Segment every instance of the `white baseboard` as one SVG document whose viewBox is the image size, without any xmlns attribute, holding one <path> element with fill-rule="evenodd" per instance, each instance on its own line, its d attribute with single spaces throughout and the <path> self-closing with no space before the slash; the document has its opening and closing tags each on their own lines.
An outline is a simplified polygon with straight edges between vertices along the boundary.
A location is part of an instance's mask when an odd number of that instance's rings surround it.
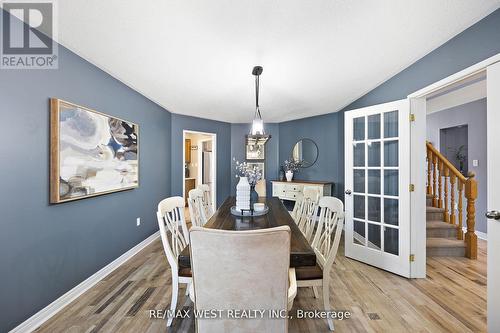
<svg viewBox="0 0 500 333">
<path fill-rule="evenodd" d="M 82 294 L 115 270 L 159 237 L 159 230 L 132 248 L 110 263 L 76 286 L 47 306 L 10 331 L 10 333 L 21 333 L 32 332 L 66 306 Z"/>
</svg>

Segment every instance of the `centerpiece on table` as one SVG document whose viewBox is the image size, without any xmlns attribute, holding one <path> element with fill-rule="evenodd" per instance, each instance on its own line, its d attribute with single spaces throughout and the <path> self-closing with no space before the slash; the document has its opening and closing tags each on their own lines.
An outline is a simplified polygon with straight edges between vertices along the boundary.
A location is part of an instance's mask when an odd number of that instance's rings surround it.
<svg viewBox="0 0 500 333">
<path fill-rule="evenodd" d="M 285 171 L 286 181 L 291 182 L 295 173 L 302 167 L 302 161 L 299 161 L 291 159 L 290 160 L 286 160 L 284 161 L 283 170 Z"/>
<path fill-rule="evenodd" d="M 257 182 L 262 179 L 262 170 L 256 166 L 252 166 L 245 162 L 240 162 L 233 158 L 235 162 L 236 178 L 239 178 L 239 181 L 236 187 L 236 210 L 241 211 L 253 211 L 254 205 L 258 200 L 258 195 L 255 189 Z"/>
</svg>

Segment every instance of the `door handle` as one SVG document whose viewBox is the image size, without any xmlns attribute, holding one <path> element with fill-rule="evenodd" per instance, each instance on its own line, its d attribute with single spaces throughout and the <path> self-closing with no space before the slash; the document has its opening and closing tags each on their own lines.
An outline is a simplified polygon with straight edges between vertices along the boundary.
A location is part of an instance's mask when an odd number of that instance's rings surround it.
<svg viewBox="0 0 500 333">
<path fill-rule="evenodd" d="M 351 193 L 351 190 L 347 189 L 346 191 L 345 189 L 345 194 L 350 195 L 351 195 L 352 191 Z"/>
<path fill-rule="evenodd" d="M 489 219 L 491 219 L 500 220 L 500 211 L 492 210 L 493 211 L 489 211 L 484 215 Z"/>
</svg>

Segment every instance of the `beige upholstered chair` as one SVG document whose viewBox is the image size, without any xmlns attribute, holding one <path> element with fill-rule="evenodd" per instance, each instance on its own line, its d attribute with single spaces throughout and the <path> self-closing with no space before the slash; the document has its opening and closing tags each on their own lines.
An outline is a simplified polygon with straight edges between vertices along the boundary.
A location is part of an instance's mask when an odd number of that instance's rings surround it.
<svg viewBox="0 0 500 333">
<path fill-rule="evenodd" d="M 305 186 L 303 190 L 303 197 L 302 210 L 298 225 L 300 229 L 309 243 L 311 243 L 314 230 L 316 224 L 316 220 L 320 195 L 319 188 L 310 186 Z"/>
<path fill-rule="evenodd" d="M 157 217 L 163 247 L 168 261 L 171 268 L 172 280 L 172 291 L 170 309 L 175 312 L 177 303 L 179 283 L 190 284 L 192 280 L 191 269 L 179 269 L 178 264 L 178 257 L 181 252 L 189 243 L 189 237 L 186 222 L 184 216 L 184 199 L 181 197 L 172 197 L 163 200 L 158 204 Z M 167 326 L 171 325 L 173 318 L 168 318 L 167 322 Z M 178 226 L 180 225 L 182 230 Z"/>
<path fill-rule="evenodd" d="M 297 283 L 298 287 L 313 287 L 315 297 L 317 297 L 317 287 L 322 285 L 323 293 L 324 311 L 331 311 L 329 300 L 330 295 L 329 291 L 330 275 L 331 269 L 336 257 L 343 227 L 344 219 L 344 211 L 343 204 L 339 199 L 332 197 L 322 197 L 319 201 L 320 215 L 317 229 L 313 241 L 312 246 L 316 254 L 318 265 L 310 267 L 297 267 L 296 270 Z M 329 318 L 328 323 L 330 330 L 334 330 L 333 320 Z"/>
<path fill-rule="evenodd" d="M 205 210 L 205 216 L 206 216 L 208 220 L 214 213 L 214 208 L 212 203 L 211 190 L 209 185 L 207 184 L 200 184 L 197 188 L 203 191 L 203 203 Z"/>
<path fill-rule="evenodd" d="M 190 229 L 191 247 L 191 266 L 193 270 L 193 280 L 194 292 L 190 292 L 190 297 L 194 297 L 195 309 L 199 311 L 212 309 L 237 310 L 259 309 L 276 310 L 286 316 L 296 294 L 296 286 L 294 269 L 289 269 L 290 247 L 290 229 L 287 225 L 275 228 L 246 231 L 231 231 L 194 227 Z M 288 322 L 286 318 L 269 318 L 267 310 L 262 318 L 247 320 L 229 318 L 215 319 L 202 319 L 198 318 L 196 322 L 197 332 L 287 332 Z"/>
<path fill-rule="evenodd" d="M 204 194 L 201 189 L 191 189 L 188 194 L 188 204 L 191 223 L 194 226 L 203 226 L 207 221 L 206 214 L 206 210 L 203 202 Z"/>
</svg>

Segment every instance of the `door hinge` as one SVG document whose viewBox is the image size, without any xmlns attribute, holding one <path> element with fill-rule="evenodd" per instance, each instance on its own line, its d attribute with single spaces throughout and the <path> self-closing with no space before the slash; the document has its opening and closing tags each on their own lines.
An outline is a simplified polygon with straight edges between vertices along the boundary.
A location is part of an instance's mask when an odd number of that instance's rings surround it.
<svg viewBox="0 0 500 333">
<path fill-rule="evenodd" d="M 410 122 L 414 122 L 415 120 L 415 114 L 411 113 L 410 112 L 409 117 Z"/>
<path fill-rule="evenodd" d="M 414 254 L 410 254 L 409 256 L 409 260 L 410 262 L 414 262 L 415 260 L 415 255 Z"/>
<path fill-rule="evenodd" d="M 409 186 L 409 190 L 410 192 L 414 192 L 415 190 L 415 185 L 414 184 L 410 184 Z"/>
</svg>

